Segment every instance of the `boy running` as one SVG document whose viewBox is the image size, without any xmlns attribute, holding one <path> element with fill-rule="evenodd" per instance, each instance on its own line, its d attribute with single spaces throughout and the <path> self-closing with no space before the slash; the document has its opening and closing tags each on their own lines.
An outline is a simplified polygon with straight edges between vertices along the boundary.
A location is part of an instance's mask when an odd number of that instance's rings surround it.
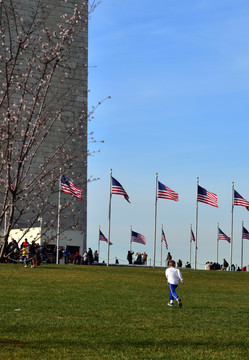
<svg viewBox="0 0 249 360">
<path fill-rule="evenodd" d="M 175 299 L 178 303 L 178 307 L 182 307 L 182 303 L 180 298 L 178 296 L 175 291 L 179 283 L 179 278 L 184 286 L 184 284 L 185 284 L 180 270 L 177 268 L 175 268 L 175 262 L 174 260 L 170 260 L 169 263 L 169 268 L 166 269 L 165 274 L 168 281 L 169 287 L 169 291 L 170 293 L 168 306 L 172 306 L 171 307 L 174 305 L 174 301 Z"/>
</svg>

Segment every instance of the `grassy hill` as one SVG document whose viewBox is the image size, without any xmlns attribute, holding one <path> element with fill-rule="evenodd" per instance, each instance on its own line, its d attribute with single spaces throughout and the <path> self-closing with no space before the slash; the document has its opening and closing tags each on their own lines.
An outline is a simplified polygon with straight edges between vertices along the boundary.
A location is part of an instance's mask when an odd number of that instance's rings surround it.
<svg viewBox="0 0 249 360">
<path fill-rule="evenodd" d="M 124 359 L 206 359 L 247 359 L 249 355 L 248 327 L 249 309 L 249 273 L 233 272 L 182 270 L 186 285 L 180 285 L 177 291 L 182 299 L 183 307 L 168 308 L 168 288 L 163 269 L 124 267 L 45 265 L 32 269 L 20 265 L 0 264 L 0 296 L 1 300 L 0 345 L 0 359 Z"/>
</svg>

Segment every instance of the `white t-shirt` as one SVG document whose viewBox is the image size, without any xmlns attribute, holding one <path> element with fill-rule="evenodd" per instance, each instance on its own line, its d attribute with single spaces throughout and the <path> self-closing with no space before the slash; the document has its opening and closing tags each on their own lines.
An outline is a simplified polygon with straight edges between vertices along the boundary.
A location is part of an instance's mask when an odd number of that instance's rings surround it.
<svg viewBox="0 0 249 360">
<path fill-rule="evenodd" d="M 165 274 L 165 275 L 167 279 L 169 284 L 176 285 L 180 284 L 179 283 L 179 279 L 182 281 L 180 282 L 184 282 L 181 272 L 178 268 L 172 268 L 170 267 L 166 269 Z"/>
</svg>

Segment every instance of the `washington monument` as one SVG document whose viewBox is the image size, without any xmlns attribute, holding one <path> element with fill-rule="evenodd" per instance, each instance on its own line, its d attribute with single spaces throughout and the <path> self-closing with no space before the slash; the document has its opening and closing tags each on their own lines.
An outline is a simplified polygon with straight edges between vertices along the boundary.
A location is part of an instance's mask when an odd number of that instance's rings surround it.
<svg viewBox="0 0 249 360">
<path fill-rule="evenodd" d="M 70 241 L 79 244 L 81 252 L 85 251 L 87 238 L 87 133 L 88 111 L 87 107 L 88 91 L 88 1 L 62 0 L 1 0 L 0 5 L 0 77 L 1 85 L 0 108 L 1 121 L 0 130 L 0 152 L 2 163 L 0 171 L 1 187 L 1 229 L 5 221 L 5 233 L 14 228 L 26 228 L 38 226 L 42 218 L 43 239 L 55 244 L 58 226 L 58 214 L 60 218 L 60 240 L 70 245 Z M 60 207 L 58 207 L 59 184 L 61 175 L 65 175 L 73 184 L 83 189 L 81 201 L 61 191 Z"/>
</svg>

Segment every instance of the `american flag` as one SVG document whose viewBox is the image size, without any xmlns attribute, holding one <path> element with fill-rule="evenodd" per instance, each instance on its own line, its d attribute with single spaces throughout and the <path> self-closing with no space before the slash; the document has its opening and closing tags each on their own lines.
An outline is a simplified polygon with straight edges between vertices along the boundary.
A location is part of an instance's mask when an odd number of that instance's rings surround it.
<svg viewBox="0 0 249 360">
<path fill-rule="evenodd" d="M 126 200 L 130 203 L 128 194 L 126 192 L 122 186 L 116 179 L 112 177 L 112 192 L 111 192 L 112 194 L 123 195 Z"/>
<path fill-rule="evenodd" d="M 229 242 L 230 244 L 230 237 L 228 237 L 219 227 L 219 240 L 225 240 Z"/>
<path fill-rule="evenodd" d="M 174 201 L 178 201 L 178 194 L 174 191 L 172 190 L 168 187 L 158 181 L 158 193 L 157 197 L 160 198 L 174 200 Z"/>
<path fill-rule="evenodd" d="M 108 240 L 107 239 L 101 231 L 100 229 L 99 231 L 99 241 L 103 241 L 108 242 Z M 111 241 L 109 244 L 110 245 L 112 245 Z"/>
<path fill-rule="evenodd" d="M 202 202 L 215 207 L 218 207 L 217 200 L 217 195 L 213 193 L 208 191 L 202 187 L 198 185 L 198 193 L 197 200 L 198 202 Z"/>
<path fill-rule="evenodd" d="M 82 195 L 81 197 L 81 192 L 84 190 L 76 186 L 64 175 L 62 175 L 61 178 L 61 189 L 62 191 L 75 197 L 75 198 L 83 200 Z"/>
<path fill-rule="evenodd" d="M 144 236 L 143 235 L 136 232 L 132 231 L 131 238 L 131 242 L 135 242 L 146 245 L 146 240 Z"/>
<path fill-rule="evenodd" d="M 162 241 L 161 239 L 162 243 L 164 241 L 166 249 L 168 249 L 168 246 L 165 234 L 163 228 L 162 230 Z"/>
<path fill-rule="evenodd" d="M 242 238 L 244 239 L 248 239 L 249 241 L 249 234 L 248 230 L 244 227 L 243 228 L 243 232 L 242 236 L 243 234 Z"/>
<path fill-rule="evenodd" d="M 195 238 L 192 228 L 191 230 L 191 239 L 194 243 L 195 242 Z"/>
<path fill-rule="evenodd" d="M 249 210 L 249 202 L 242 197 L 238 192 L 234 190 L 234 205 L 241 206 L 247 207 L 246 208 L 248 212 Z"/>
</svg>

